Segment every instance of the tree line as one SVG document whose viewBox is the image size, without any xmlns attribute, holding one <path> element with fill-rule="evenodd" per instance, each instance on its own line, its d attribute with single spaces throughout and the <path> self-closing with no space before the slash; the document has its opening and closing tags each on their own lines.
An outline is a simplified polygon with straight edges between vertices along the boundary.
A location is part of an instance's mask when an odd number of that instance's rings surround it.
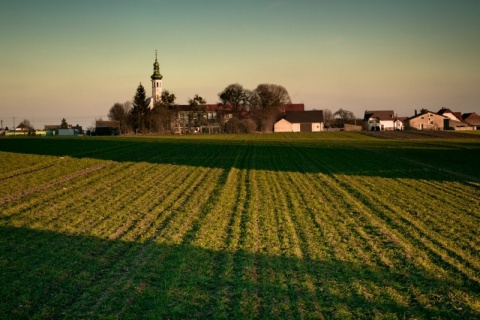
<svg viewBox="0 0 480 320">
<path fill-rule="evenodd" d="M 162 92 L 160 100 L 150 107 L 150 102 L 147 98 L 145 89 L 140 82 L 132 101 L 122 103 L 115 103 L 108 112 L 108 119 L 118 121 L 120 132 L 124 134 L 130 132 L 135 133 L 187 133 L 198 132 L 199 128 L 202 132 L 249 133 L 257 131 L 266 132 L 272 132 L 274 124 L 281 114 L 281 106 L 292 103 L 288 92 L 283 86 L 274 84 L 259 84 L 254 90 L 250 90 L 237 83 L 228 85 L 218 95 L 219 101 L 216 105 L 215 110 L 207 110 L 206 100 L 197 94 L 188 99 L 188 110 L 182 109 L 176 102 L 176 95 L 167 90 Z M 334 127 L 355 119 L 353 112 L 341 108 L 335 112 L 324 108 L 323 113 L 326 127 Z"/>
<path fill-rule="evenodd" d="M 283 105 L 291 103 L 290 97 L 287 90 L 283 86 L 274 84 L 260 84 L 253 90 L 246 89 L 242 85 L 235 83 L 227 86 L 222 92 L 218 93 L 219 100 L 215 109 L 208 113 L 206 101 L 197 94 L 188 100 L 188 112 L 182 112 L 176 102 L 176 95 L 167 90 L 163 91 L 160 99 L 150 109 L 150 102 L 147 98 L 145 89 L 141 83 L 137 88 L 133 100 L 122 103 L 115 103 L 108 112 L 108 119 L 118 121 L 121 133 L 157 133 L 174 132 L 180 128 L 186 132 L 193 132 L 199 128 L 209 131 L 214 129 L 218 132 L 227 132 L 231 133 L 252 132 L 258 130 L 265 132 L 271 131 Z"/>
</svg>

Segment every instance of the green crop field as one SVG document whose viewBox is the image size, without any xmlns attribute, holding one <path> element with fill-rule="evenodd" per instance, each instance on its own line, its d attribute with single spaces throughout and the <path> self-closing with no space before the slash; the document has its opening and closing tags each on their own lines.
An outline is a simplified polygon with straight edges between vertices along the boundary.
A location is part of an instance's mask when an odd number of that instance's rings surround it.
<svg viewBox="0 0 480 320">
<path fill-rule="evenodd" d="M 98 138 L 90 137 L 5 137 L 0 140 L 0 319 L 125 319 L 140 318 L 163 319 L 358 319 L 480 319 L 480 134 L 418 139 L 404 139 L 341 132 L 313 134 L 232 135 Z"/>
</svg>

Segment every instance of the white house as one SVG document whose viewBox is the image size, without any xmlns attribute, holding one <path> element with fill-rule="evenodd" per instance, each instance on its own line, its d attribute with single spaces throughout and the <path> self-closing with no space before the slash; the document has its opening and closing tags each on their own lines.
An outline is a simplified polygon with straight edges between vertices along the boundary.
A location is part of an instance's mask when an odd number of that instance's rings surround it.
<svg viewBox="0 0 480 320">
<path fill-rule="evenodd" d="M 397 130 L 404 130 L 405 128 L 405 120 L 408 118 L 406 117 L 395 117 L 394 120 L 394 129 Z"/>
<path fill-rule="evenodd" d="M 274 125 L 274 132 L 319 132 L 323 131 L 324 125 L 323 115 L 323 111 L 311 110 L 313 111 L 286 111 L 283 115 L 281 119 L 277 121 Z"/>
<path fill-rule="evenodd" d="M 381 131 L 386 130 L 395 130 L 395 123 L 394 114 L 393 110 L 384 110 L 370 111 L 366 110 L 364 116 L 364 121 L 366 129 L 370 131 L 381 130 Z"/>
</svg>

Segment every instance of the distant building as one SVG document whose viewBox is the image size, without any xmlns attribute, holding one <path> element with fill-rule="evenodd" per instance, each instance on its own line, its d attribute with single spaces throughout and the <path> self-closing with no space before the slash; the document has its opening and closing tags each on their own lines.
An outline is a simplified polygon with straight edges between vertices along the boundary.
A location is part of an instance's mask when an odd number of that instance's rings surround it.
<svg viewBox="0 0 480 320">
<path fill-rule="evenodd" d="M 274 125 L 274 132 L 319 132 L 323 131 L 324 126 L 323 111 L 319 110 L 315 110 L 311 111 L 286 111 L 283 115 L 281 119 L 277 121 Z"/>
<path fill-rule="evenodd" d="M 395 117 L 394 120 L 394 129 L 397 130 L 404 130 L 405 128 L 405 122 L 407 118 L 408 117 Z"/>
<path fill-rule="evenodd" d="M 372 111 L 366 110 L 365 112 L 363 122 L 364 120 L 365 129 L 369 131 L 388 130 L 395 130 L 394 120 L 395 122 L 393 110 L 380 110 Z"/>
<path fill-rule="evenodd" d="M 463 119 L 462 118 L 461 112 L 452 112 L 450 109 L 446 108 L 442 108 L 436 113 L 439 115 L 441 115 L 453 121 L 462 122 Z"/>
<path fill-rule="evenodd" d="M 121 122 L 112 120 L 110 121 L 106 121 L 98 120 L 96 121 L 95 130 L 95 135 L 100 136 L 104 136 L 119 135 L 120 131 L 120 123 Z"/>
<path fill-rule="evenodd" d="M 450 109 L 446 108 L 442 108 L 436 113 L 445 117 L 444 122 L 444 130 L 475 130 L 476 126 L 471 125 L 463 119 L 461 112 L 452 112 Z"/>
<path fill-rule="evenodd" d="M 438 114 L 430 111 L 426 111 L 426 112 L 418 114 L 405 120 L 405 128 L 412 130 L 444 130 L 444 121 L 447 117 Z"/>
<path fill-rule="evenodd" d="M 72 128 L 67 129 L 63 129 L 61 128 L 59 129 L 58 130 L 58 136 L 78 136 L 78 132 L 77 130 Z"/>
<path fill-rule="evenodd" d="M 82 126 L 81 126 L 77 124 L 76 126 L 73 126 L 70 128 L 76 130 L 79 135 L 80 133 L 80 135 L 84 133 L 83 130 Z"/>
<path fill-rule="evenodd" d="M 29 126 L 23 123 L 20 123 L 15 129 L 16 132 L 23 133 L 27 133 L 31 130 L 33 130 L 34 129 Z"/>
<path fill-rule="evenodd" d="M 54 135 L 58 135 L 58 130 L 59 130 L 61 126 L 59 125 L 44 125 L 44 130 L 46 133 L 46 135 L 50 136 Z"/>
<path fill-rule="evenodd" d="M 471 126 L 477 130 L 480 130 L 480 115 L 479 115 L 474 112 L 472 113 L 466 113 L 462 115 L 462 120 L 467 123 Z"/>
</svg>

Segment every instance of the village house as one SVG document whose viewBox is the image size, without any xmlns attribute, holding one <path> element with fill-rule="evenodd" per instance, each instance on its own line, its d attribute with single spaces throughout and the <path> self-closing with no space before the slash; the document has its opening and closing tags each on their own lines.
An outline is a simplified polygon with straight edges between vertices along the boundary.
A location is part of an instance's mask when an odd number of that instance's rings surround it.
<svg viewBox="0 0 480 320">
<path fill-rule="evenodd" d="M 426 111 L 419 114 L 415 111 L 415 115 L 405 120 L 405 128 L 412 130 L 444 130 L 444 121 L 446 117 L 430 111 Z"/>
<path fill-rule="evenodd" d="M 195 108 L 189 105 L 179 105 L 175 106 L 175 111 L 171 126 L 174 133 L 217 133 L 222 132 L 222 128 L 229 120 L 233 118 L 232 108 L 227 106 L 227 107 L 215 104 L 205 104 Z"/>
<path fill-rule="evenodd" d="M 363 118 L 365 129 L 369 131 L 376 131 L 393 130 L 395 129 L 394 118 L 394 114 L 393 110 L 382 110 L 370 111 L 366 110 L 364 116 L 364 120 Z"/>
<path fill-rule="evenodd" d="M 436 113 L 439 115 L 441 115 L 453 121 L 462 122 L 463 119 L 462 118 L 461 112 L 452 112 L 450 109 L 443 107 Z"/>
<path fill-rule="evenodd" d="M 394 129 L 397 130 L 404 130 L 405 128 L 405 120 L 409 117 L 395 117 L 394 120 Z"/>
<path fill-rule="evenodd" d="M 464 123 L 462 117 L 461 112 L 452 112 L 450 109 L 442 107 L 437 113 L 439 115 L 445 116 L 443 128 L 445 130 L 468 130 L 470 126 L 466 123 Z"/>
<path fill-rule="evenodd" d="M 281 119 L 277 121 L 274 125 L 274 132 L 319 132 L 323 131 L 324 125 L 323 115 L 323 111 L 311 110 L 313 111 L 287 111 L 283 114 Z"/>
<path fill-rule="evenodd" d="M 476 130 L 480 130 L 480 115 L 479 115 L 474 112 L 472 113 L 466 113 L 462 115 L 462 120 Z"/>
</svg>

